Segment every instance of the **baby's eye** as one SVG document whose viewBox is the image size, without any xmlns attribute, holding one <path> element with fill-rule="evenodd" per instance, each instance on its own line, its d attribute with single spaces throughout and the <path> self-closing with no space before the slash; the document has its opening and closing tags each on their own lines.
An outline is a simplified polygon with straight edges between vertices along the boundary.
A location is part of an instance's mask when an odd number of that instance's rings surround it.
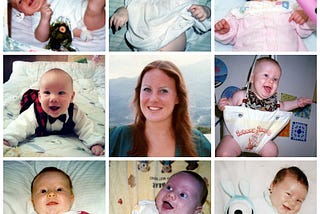
<svg viewBox="0 0 320 214">
<path fill-rule="evenodd" d="M 180 193 L 180 197 L 184 199 L 187 199 L 188 197 L 188 195 L 184 193 Z"/>
<path fill-rule="evenodd" d="M 274 78 L 274 81 L 277 82 L 278 80 L 278 78 Z"/>
<path fill-rule="evenodd" d="M 57 191 L 60 192 L 62 191 L 62 188 L 58 188 Z"/>
<path fill-rule="evenodd" d="M 50 93 L 50 91 L 45 91 L 42 93 L 49 95 Z"/>
<path fill-rule="evenodd" d="M 22 0 L 19 0 L 18 4 L 21 4 L 22 2 Z"/>
<path fill-rule="evenodd" d="M 174 189 L 170 186 L 168 186 L 165 188 L 169 191 L 172 191 Z"/>
<path fill-rule="evenodd" d="M 44 189 L 40 191 L 42 192 L 40 193 L 46 193 L 48 191 Z"/>
<path fill-rule="evenodd" d="M 67 93 L 63 91 L 61 91 L 60 90 L 59 95 L 63 95 Z"/>
</svg>

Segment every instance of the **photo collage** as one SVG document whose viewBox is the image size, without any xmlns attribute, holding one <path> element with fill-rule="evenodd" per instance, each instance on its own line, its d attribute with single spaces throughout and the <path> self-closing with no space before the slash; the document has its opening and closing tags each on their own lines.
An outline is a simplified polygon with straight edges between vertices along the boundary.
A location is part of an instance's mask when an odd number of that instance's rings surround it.
<svg viewBox="0 0 320 214">
<path fill-rule="evenodd" d="M 1 57 L 2 69 L 2 128 L 3 148 L 0 166 L 2 213 L 7 214 L 244 214 L 317 214 L 319 209 L 319 164 L 317 140 L 317 92 L 318 46 L 317 37 L 317 0 L 83 0 L 8 0 L 1 3 L 2 28 Z"/>
</svg>

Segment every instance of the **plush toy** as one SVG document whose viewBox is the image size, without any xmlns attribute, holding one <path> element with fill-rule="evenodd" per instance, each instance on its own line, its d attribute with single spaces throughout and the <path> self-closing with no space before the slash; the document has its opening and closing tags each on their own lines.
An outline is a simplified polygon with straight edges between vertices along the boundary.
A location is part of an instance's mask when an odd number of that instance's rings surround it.
<svg viewBox="0 0 320 214">
<path fill-rule="evenodd" d="M 171 164 L 175 161 L 161 161 L 159 162 L 163 165 L 162 168 L 161 172 L 164 173 L 170 173 L 172 172 L 172 168 Z"/>
<path fill-rule="evenodd" d="M 138 164 L 137 168 L 139 168 L 137 169 L 143 172 L 148 172 L 150 170 L 149 161 L 139 161 Z"/>
<path fill-rule="evenodd" d="M 297 1 L 302 8 L 313 22 L 316 24 L 317 22 L 317 0 L 297 0 Z"/>
<path fill-rule="evenodd" d="M 56 51 L 75 51 L 75 49 L 71 47 L 72 39 L 72 37 L 70 27 L 69 20 L 62 17 L 59 17 L 56 22 L 52 23 L 50 26 L 50 32 L 49 43 L 46 45 L 45 49 L 50 49 Z"/>
<path fill-rule="evenodd" d="M 224 214 L 255 214 L 255 208 L 251 200 L 248 195 L 249 195 L 249 184 L 247 181 L 243 180 L 239 182 L 239 186 L 240 194 L 236 194 L 235 189 L 231 181 L 225 181 L 221 182 L 221 186 L 223 190 L 230 198 L 229 202 L 225 205 L 224 212 Z"/>
<path fill-rule="evenodd" d="M 198 161 L 184 161 L 188 164 L 186 168 L 188 170 L 193 170 L 197 168 L 198 168 L 199 164 L 198 165 Z"/>
</svg>

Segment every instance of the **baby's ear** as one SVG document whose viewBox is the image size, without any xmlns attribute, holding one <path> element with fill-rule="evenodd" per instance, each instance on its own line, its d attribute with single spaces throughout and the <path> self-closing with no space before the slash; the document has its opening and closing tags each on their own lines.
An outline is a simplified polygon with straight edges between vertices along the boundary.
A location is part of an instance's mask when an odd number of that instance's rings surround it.
<svg viewBox="0 0 320 214">
<path fill-rule="evenodd" d="M 75 91 L 73 91 L 71 99 L 73 101 L 75 95 Z"/>
<path fill-rule="evenodd" d="M 198 214 L 201 213 L 202 209 L 202 205 L 198 205 L 200 206 L 197 206 L 194 212 L 194 214 Z"/>
</svg>

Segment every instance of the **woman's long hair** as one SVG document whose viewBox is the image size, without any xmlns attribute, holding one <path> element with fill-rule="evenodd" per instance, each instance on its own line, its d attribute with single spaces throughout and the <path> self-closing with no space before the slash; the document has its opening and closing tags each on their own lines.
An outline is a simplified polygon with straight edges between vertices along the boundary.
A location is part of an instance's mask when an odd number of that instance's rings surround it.
<svg viewBox="0 0 320 214">
<path fill-rule="evenodd" d="M 148 145 L 144 130 L 145 130 L 145 125 L 146 119 L 141 110 L 140 105 L 140 94 L 142 82 L 144 75 L 149 71 L 153 69 L 158 69 L 162 71 L 171 78 L 175 80 L 176 89 L 179 103 L 175 105 L 173 112 L 172 121 L 172 127 L 173 127 L 176 139 L 176 147 L 179 147 L 181 150 L 182 156 L 198 156 L 193 144 L 192 139 L 192 128 L 191 121 L 189 113 L 189 103 L 186 86 L 184 80 L 180 71 L 177 66 L 172 63 L 168 61 L 162 61 L 158 60 L 150 63 L 143 69 L 138 79 L 137 84 L 135 90 L 135 95 L 132 104 L 135 110 L 135 120 L 133 126 L 133 146 L 132 150 L 128 152 L 128 156 L 147 156 L 148 149 Z"/>
</svg>

